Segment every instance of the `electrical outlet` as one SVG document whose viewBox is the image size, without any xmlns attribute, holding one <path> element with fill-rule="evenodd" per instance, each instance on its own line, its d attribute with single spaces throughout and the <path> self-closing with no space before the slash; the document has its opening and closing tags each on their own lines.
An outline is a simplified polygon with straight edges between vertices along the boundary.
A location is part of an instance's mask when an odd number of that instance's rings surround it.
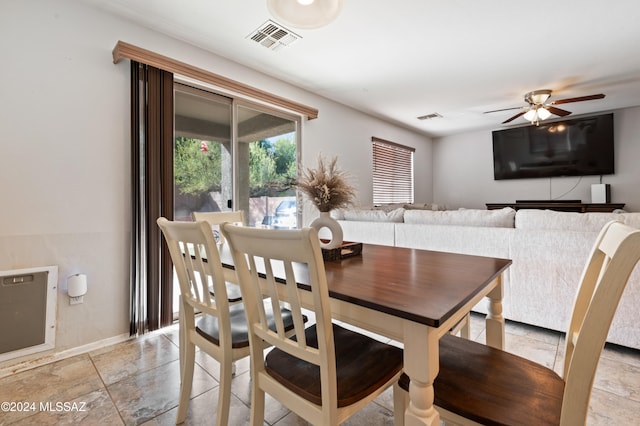
<svg viewBox="0 0 640 426">
<path fill-rule="evenodd" d="M 79 296 L 75 297 L 70 297 L 70 305 L 79 304 L 83 303 L 83 296 Z"/>
</svg>

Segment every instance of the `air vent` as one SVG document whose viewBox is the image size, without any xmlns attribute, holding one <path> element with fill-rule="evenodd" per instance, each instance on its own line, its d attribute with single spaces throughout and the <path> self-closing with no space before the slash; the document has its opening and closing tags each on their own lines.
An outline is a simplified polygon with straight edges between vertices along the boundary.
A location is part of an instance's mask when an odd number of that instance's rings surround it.
<svg viewBox="0 0 640 426">
<path fill-rule="evenodd" d="M 303 38 L 271 20 L 268 20 L 257 29 L 245 38 L 252 40 L 269 49 L 274 51 L 290 45 L 297 40 Z"/>
<path fill-rule="evenodd" d="M 440 114 L 438 113 L 432 113 L 430 114 L 429 114 L 417 117 L 417 119 L 422 120 L 427 120 L 436 118 L 440 118 L 444 117 Z"/>
</svg>

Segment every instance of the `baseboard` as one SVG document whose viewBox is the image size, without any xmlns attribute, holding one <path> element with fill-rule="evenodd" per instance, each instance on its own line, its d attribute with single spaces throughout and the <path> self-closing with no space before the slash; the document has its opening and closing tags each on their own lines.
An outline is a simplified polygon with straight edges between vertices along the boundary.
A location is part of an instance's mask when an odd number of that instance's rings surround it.
<svg viewBox="0 0 640 426">
<path fill-rule="evenodd" d="M 86 353 L 129 340 L 131 337 L 127 334 L 122 334 L 85 345 L 54 353 L 43 355 L 37 358 L 25 360 L 8 366 L 0 367 L 0 378 L 8 376 L 54 362 L 74 356 Z"/>
</svg>

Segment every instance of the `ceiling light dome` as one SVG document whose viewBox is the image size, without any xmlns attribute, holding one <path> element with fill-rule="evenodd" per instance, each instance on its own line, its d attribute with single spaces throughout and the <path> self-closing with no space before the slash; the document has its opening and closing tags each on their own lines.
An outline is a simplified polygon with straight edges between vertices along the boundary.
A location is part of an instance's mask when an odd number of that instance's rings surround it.
<svg viewBox="0 0 640 426">
<path fill-rule="evenodd" d="M 307 29 L 312 29 L 321 27 L 328 24 L 337 18 L 342 8 L 343 0 L 267 0 L 267 6 L 269 11 L 276 19 L 285 24 L 296 28 Z"/>
</svg>

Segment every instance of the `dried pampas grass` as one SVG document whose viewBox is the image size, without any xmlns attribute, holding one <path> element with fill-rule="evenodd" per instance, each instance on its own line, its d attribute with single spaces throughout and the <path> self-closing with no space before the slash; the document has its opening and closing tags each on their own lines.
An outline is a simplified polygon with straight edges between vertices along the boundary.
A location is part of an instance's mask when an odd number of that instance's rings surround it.
<svg viewBox="0 0 640 426">
<path fill-rule="evenodd" d="M 321 155 L 318 158 L 318 165 L 316 169 L 301 167 L 301 178 L 294 184 L 304 195 L 304 196 L 316 206 L 320 212 L 326 212 L 351 205 L 356 195 L 355 188 L 347 182 L 348 174 L 338 169 L 337 164 L 337 157 L 333 157 L 329 162 Z"/>
</svg>

